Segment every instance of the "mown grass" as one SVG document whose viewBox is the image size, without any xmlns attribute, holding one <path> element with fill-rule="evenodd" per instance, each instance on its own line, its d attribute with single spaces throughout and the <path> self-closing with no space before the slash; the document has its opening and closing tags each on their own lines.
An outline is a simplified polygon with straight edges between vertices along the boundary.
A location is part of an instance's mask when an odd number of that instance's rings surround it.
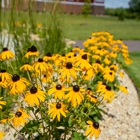
<svg viewBox="0 0 140 140">
<path fill-rule="evenodd" d="M 67 28 L 67 32 L 66 37 L 68 38 L 75 39 L 79 39 L 79 40 L 88 38 L 91 34 L 91 32 L 98 31 L 107 31 L 114 35 L 115 40 L 116 39 L 129 40 L 140 40 L 140 35 L 139 37 L 140 31 L 140 21 L 134 20 L 130 20 L 126 19 L 123 21 L 119 21 L 117 17 L 104 17 L 106 16 L 101 17 L 91 16 L 86 20 L 80 15 L 65 15 L 65 20 Z"/>
<path fill-rule="evenodd" d="M 134 84 L 135 85 L 138 92 L 139 100 L 140 98 L 140 52 L 130 52 L 130 57 L 133 61 L 134 62 L 130 65 L 123 65 L 124 68 L 127 72 Z"/>
<path fill-rule="evenodd" d="M 70 39 L 77 40 L 84 40 L 90 37 L 91 33 L 95 31 L 107 31 L 114 35 L 115 40 L 116 39 L 129 40 L 140 40 L 140 21 L 136 20 L 125 19 L 124 21 L 119 21 L 117 17 L 97 16 L 91 16 L 86 19 L 81 15 L 76 15 L 60 14 L 59 17 L 62 21 L 62 25 L 64 33 L 65 33 L 65 37 Z M 50 14 L 48 13 L 34 13 L 32 14 L 35 18 L 34 17 L 36 23 L 37 22 L 44 24 L 47 24 L 47 14 Z M 28 20 L 28 13 L 23 12 L 17 13 L 19 12 L 16 12 L 14 13 L 17 21 L 20 20 Z M 10 20 L 8 20 L 10 17 L 10 12 L 4 12 L 2 13 L 3 21 L 4 22 L 6 26 L 6 23 Z"/>
</svg>

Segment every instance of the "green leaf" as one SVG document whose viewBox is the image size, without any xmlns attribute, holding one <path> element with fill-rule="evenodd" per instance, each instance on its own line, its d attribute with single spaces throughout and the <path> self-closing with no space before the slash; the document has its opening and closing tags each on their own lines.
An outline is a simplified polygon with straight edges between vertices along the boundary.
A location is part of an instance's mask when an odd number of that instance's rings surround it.
<svg viewBox="0 0 140 140">
<path fill-rule="evenodd" d="M 79 132 L 73 132 L 73 134 L 71 135 L 73 135 L 71 140 L 89 140 L 86 138 L 87 137 L 83 135 L 81 131 L 81 133 Z"/>
<path fill-rule="evenodd" d="M 27 132 L 25 133 L 32 132 L 36 132 L 38 130 L 39 126 L 39 124 L 40 124 L 38 120 L 32 120 L 26 124 L 19 132 Z"/>
</svg>

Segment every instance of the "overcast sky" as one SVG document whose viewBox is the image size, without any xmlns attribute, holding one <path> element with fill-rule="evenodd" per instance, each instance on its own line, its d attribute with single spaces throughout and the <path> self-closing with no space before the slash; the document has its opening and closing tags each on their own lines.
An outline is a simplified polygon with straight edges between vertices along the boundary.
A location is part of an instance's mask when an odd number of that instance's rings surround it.
<svg viewBox="0 0 140 140">
<path fill-rule="evenodd" d="M 128 2 L 131 0 L 105 0 L 105 7 L 110 8 L 115 8 L 119 7 L 128 8 L 129 7 Z"/>
</svg>

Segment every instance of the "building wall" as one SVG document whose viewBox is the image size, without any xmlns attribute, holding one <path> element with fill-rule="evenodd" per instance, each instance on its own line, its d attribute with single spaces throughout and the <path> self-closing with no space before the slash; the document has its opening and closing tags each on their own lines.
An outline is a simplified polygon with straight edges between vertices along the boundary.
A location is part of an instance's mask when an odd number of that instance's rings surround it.
<svg viewBox="0 0 140 140">
<path fill-rule="evenodd" d="M 61 1 L 56 5 L 58 6 L 61 11 L 62 12 L 66 13 L 81 14 L 82 12 L 83 7 L 84 3 L 83 1 L 85 0 L 63 0 Z M 48 2 L 44 2 L 43 0 L 39 0 L 37 1 L 33 1 L 32 3 L 32 7 L 33 9 L 31 10 L 41 12 L 45 10 L 47 11 L 51 11 L 54 5 L 55 4 L 51 1 L 53 0 L 48 0 Z M 102 14 L 100 15 L 104 14 L 105 9 L 104 8 L 104 0 L 92 0 L 91 6 L 92 12 L 91 14 Z M 24 11 L 28 11 L 29 9 L 29 0 L 20 0 L 20 2 L 19 4 L 19 0 L 15 0 L 16 5 L 16 9 L 17 11 L 21 10 Z"/>
</svg>

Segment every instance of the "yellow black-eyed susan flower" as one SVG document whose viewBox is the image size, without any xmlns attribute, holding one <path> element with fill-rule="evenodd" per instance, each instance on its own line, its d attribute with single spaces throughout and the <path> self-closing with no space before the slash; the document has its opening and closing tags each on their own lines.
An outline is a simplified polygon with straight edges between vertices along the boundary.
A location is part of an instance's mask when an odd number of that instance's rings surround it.
<svg viewBox="0 0 140 140">
<path fill-rule="evenodd" d="M 12 118 L 5 117 L 4 119 L 0 120 L 0 123 L 3 124 L 10 122 Z"/>
<path fill-rule="evenodd" d="M 13 52 L 9 51 L 8 48 L 3 48 L 3 50 L 1 54 L 0 55 L 0 60 L 7 60 L 11 59 L 15 56 Z"/>
<path fill-rule="evenodd" d="M 34 67 L 35 72 L 39 74 L 44 73 L 48 70 L 48 66 L 46 62 L 44 62 L 42 58 L 39 58 L 38 61 L 33 64 L 33 69 Z"/>
<path fill-rule="evenodd" d="M 94 94 L 90 88 L 89 87 L 86 91 L 86 95 L 89 101 L 94 102 L 92 103 L 96 103 L 97 102 L 97 98 Z"/>
<path fill-rule="evenodd" d="M 110 66 L 110 70 L 112 70 L 116 72 L 119 68 L 118 67 L 116 64 L 114 64 Z"/>
<path fill-rule="evenodd" d="M 125 58 L 125 62 L 128 66 L 129 65 L 133 62 L 130 58 Z"/>
<path fill-rule="evenodd" d="M 85 90 L 81 88 L 77 85 L 74 85 L 74 86 L 67 89 L 69 91 L 68 94 L 66 94 L 65 98 L 67 99 L 68 97 L 68 102 L 71 102 L 73 107 L 75 107 L 81 103 L 84 99 L 83 93 Z"/>
<path fill-rule="evenodd" d="M 129 93 L 127 87 L 126 87 L 122 85 L 121 85 L 117 87 L 119 88 L 119 90 L 126 94 L 128 94 Z"/>
<path fill-rule="evenodd" d="M 0 76 L 2 81 L 6 81 L 10 79 L 11 79 L 12 75 L 9 73 L 5 71 L 7 70 L 3 69 L 0 71 Z"/>
<path fill-rule="evenodd" d="M 5 79 L 3 82 L 0 76 L 0 87 L 7 88 L 8 83 L 7 82 Z"/>
<path fill-rule="evenodd" d="M 106 86 L 102 86 L 102 88 L 98 87 L 97 92 L 99 92 L 101 97 L 102 96 L 103 96 L 103 100 L 107 100 L 105 101 L 110 102 L 114 99 L 115 95 L 115 94 L 114 90 L 113 92 L 110 86 L 108 85 L 104 85 Z"/>
<path fill-rule="evenodd" d="M 115 79 L 115 72 L 114 71 L 107 67 L 107 69 L 106 67 L 103 71 L 103 78 L 108 81 L 111 82 L 113 82 Z"/>
<path fill-rule="evenodd" d="M 101 56 L 99 55 L 92 55 L 92 58 L 100 61 L 101 60 Z"/>
<path fill-rule="evenodd" d="M 54 85 L 50 90 L 49 88 L 48 94 L 54 94 L 55 99 L 61 99 L 65 97 L 65 93 L 66 89 L 60 84 L 56 84 L 58 85 L 54 84 Z"/>
<path fill-rule="evenodd" d="M 47 53 L 43 58 L 43 61 L 53 60 L 52 54 L 51 53 Z"/>
<path fill-rule="evenodd" d="M 74 51 L 72 50 L 66 54 L 66 58 L 72 58 L 77 55 L 75 54 L 77 53 L 72 52 Z"/>
<path fill-rule="evenodd" d="M 50 77 L 53 76 L 49 73 L 45 74 L 44 73 L 42 79 L 41 80 L 43 84 L 44 82 L 44 84 L 48 82 L 52 82 L 52 78 Z"/>
<path fill-rule="evenodd" d="M 78 66 L 83 70 L 89 70 L 87 69 L 91 68 L 91 64 L 89 63 L 89 59 L 87 54 L 83 54 L 78 60 L 77 58 L 76 66 Z"/>
<path fill-rule="evenodd" d="M 1 101 L 1 99 L 4 97 L 0 97 L 0 108 L 1 110 L 2 108 L 1 104 L 2 105 L 6 105 L 6 102 L 5 101 Z"/>
<path fill-rule="evenodd" d="M 74 79 L 78 78 L 77 77 L 77 71 L 81 70 L 80 69 L 75 67 L 71 62 L 67 62 L 64 67 L 61 67 L 63 68 L 59 70 L 60 75 L 62 79 L 63 80 L 67 79 L 65 80 L 69 82 L 71 77 Z"/>
<path fill-rule="evenodd" d="M 124 73 L 120 71 L 119 74 L 121 78 L 124 78 Z"/>
<path fill-rule="evenodd" d="M 87 125 L 84 127 L 87 127 L 87 129 L 85 133 L 86 136 L 90 135 L 89 136 L 91 139 L 94 135 L 94 138 L 98 138 L 99 135 L 101 131 L 100 131 L 99 127 L 99 123 L 97 122 L 93 122 L 89 120 L 90 121 L 86 121 Z"/>
<path fill-rule="evenodd" d="M 22 77 L 18 76 L 20 75 L 15 74 L 13 75 L 11 80 L 9 80 L 8 87 L 9 85 L 10 89 L 9 93 L 13 94 L 20 93 L 20 94 L 24 92 L 22 91 L 25 91 L 27 86 L 30 84 L 27 80 L 26 78 Z"/>
<path fill-rule="evenodd" d="M 107 85 L 105 82 L 99 81 L 98 82 L 97 88 L 98 90 L 106 88 L 106 84 Z"/>
<path fill-rule="evenodd" d="M 13 126 L 17 127 L 22 126 L 26 125 L 24 124 L 27 123 L 30 117 L 21 107 L 19 110 L 18 108 L 18 110 L 15 114 L 11 114 L 12 116 L 11 123 L 12 121 Z"/>
<path fill-rule="evenodd" d="M 88 69 L 83 76 L 84 81 L 85 80 L 89 80 L 94 77 L 95 74 L 93 68 L 92 67 Z"/>
<path fill-rule="evenodd" d="M 68 112 L 66 108 L 66 105 L 61 102 L 56 102 L 58 103 L 49 103 L 50 107 L 50 110 L 49 108 L 48 113 L 53 120 L 57 117 L 57 118 L 59 122 L 62 114 L 65 118 L 66 116 L 66 112 Z"/>
<path fill-rule="evenodd" d="M 45 92 L 41 90 L 40 89 L 35 87 L 36 86 L 32 86 L 30 89 L 30 91 L 27 91 L 26 95 L 24 100 L 31 106 L 33 106 L 38 105 L 36 106 L 40 105 L 40 101 L 44 102 L 45 100 Z"/>
<path fill-rule="evenodd" d="M 99 48 L 96 50 L 95 49 L 95 54 L 101 56 L 106 56 L 104 55 L 108 54 L 108 50 L 101 48 L 103 49 Z"/>
<path fill-rule="evenodd" d="M 112 58 L 116 58 L 117 57 L 117 53 L 113 51 L 114 52 L 112 52 L 108 55 Z"/>
<path fill-rule="evenodd" d="M 21 71 L 33 71 L 33 68 L 28 62 L 26 63 L 21 67 L 20 68 Z"/>
<path fill-rule="evenodd" d="M 28 49 L 26 54 L 25 55 L 26 59 L 27 58 L 30 56 L 38 56 L 39 54 L 39 52 L 38 52 L 36 47 L 34 45 L 29 48 Z"/>
<path fill-rule="evenodd" d="M 92 66 L 94 70 L 95 73 L 98 73 L 99 71 L 103 71 L 103 66 L 99 60 L 96 61 L 96 62 L 92 64 Z"/>
<path fill-rule="evenodd" d="M 105 64 L 109 65 L 111 63 L 111 59 L 110 61 L 109 57 L 105 57 L 104 61 L 105 63 Z"/>
<path fill-rule="evenodd" d="M 77 54 L 77 53 L 80 54 L 82 52 L 80 51 L 84 51 L 82 49 L 77 46 L 75 46 L 72 50 L 73 52 Z"/>
</svg>

